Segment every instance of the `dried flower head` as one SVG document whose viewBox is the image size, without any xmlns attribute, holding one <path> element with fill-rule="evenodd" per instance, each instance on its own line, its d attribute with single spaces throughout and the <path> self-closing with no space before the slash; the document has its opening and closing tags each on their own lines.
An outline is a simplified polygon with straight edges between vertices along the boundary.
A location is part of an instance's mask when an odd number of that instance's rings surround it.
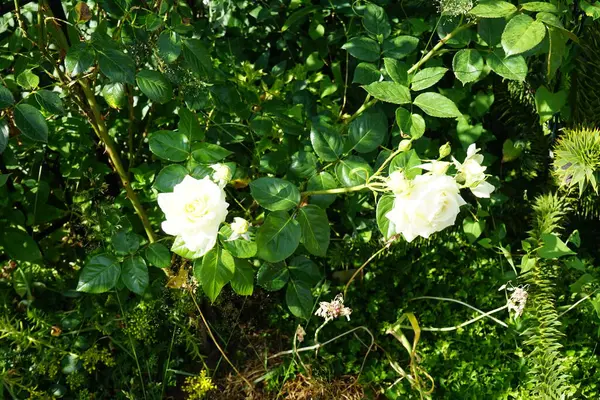
<svg viewBox="0 0 600 400">
<path fill-rule="evenodd" d="M 301 327 L 303 326 L 299 325 L 298 326 L 295 333 L 297 338 L 298 342 L 303 342 L 306 334 L 306 331 Z"/>
<path fill-rule="evenodd" d="M 319 316 L 323 318 L 327 321 L 335 319 L 341 316 L 345 316 L 349 322 L 350 318 L 350 315 L 353 311 L 349 308 L 344 306 L 343 294 L 338 294 L 333 301 L 329 302 L 320 302 L 320 306 L 315 315 Z"/>
<path fill-rule="evenodd" d="M 512 292 L 510 297 L 507 302 L 507 306 L 509 313 L 514 310 L 515 318 L 520 317 L 523 313 L 527 301 L 528 295 L 527 290 L 529 287 L 529 285 L 514 287 L 510 281 L 506 284 L 501 286 L 499 290 L 505 289 Z"/>
</svg>

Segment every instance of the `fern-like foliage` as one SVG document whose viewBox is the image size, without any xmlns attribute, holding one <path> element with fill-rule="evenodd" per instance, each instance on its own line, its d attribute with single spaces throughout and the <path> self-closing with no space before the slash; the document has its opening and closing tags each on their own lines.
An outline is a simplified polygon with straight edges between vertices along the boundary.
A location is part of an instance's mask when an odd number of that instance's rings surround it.
<svg viewBox="0 0 600 400">
<path fill-rule="evenodd" d="M 595 22 L 585 28 L 579 37 L 580 41 L 578 51 L 575 59 L 573 62 L 574 67 L 571 77 L 571 92 L 572 120 L 576 126 L 582 124 L 589 126 L 600 126 L 600 70 L 598 66 L 600 62 L 600 24 Z"/>
<path fill-rule="evenodd" d="M 560 138 L 554 150 L 555 157 L 554 164 L 554 174 L 561 187 L 568 190 L 575 186 L 579 187 L 579 195 L 581 196 L 588 185 L 590 184 L 596 194 L 598 191 L 597 182 L 600 175 L 600 130 L 596 129 L 579 128 L 577 129 L 567 129 Z"/>
<path fill-rule="evenodd" d="M 570 379 L 561 350 L 562 346 L 560 342 L 564 335 L 560 330 L 560 323 L 556 308 L 555 281 L 560 269 L 560 263 L 553 261 L 537 259 L 534 266 L 524 276 L 524 281 L 530 285 L 528 302 L 526 313 L 531 317 L 529 328 L 525 331 L 526 339 L 524 343 L 532 348 L 528 358 L 529 368 L 528 373 L 529 381 L 523 397 L 527 398 L 545 400 L 564 399 L 569 398 L 573 392 L 573 388 L 570 384 Z M 536 243 L 540 243 L 542 234 L 561 232 L 561 224 L 569 208 L 564 201 L 555 194 L 547 194 L 537 198 L 533 207 L 534 213 L 530 235 L 532 240 Z"/>
</svg>

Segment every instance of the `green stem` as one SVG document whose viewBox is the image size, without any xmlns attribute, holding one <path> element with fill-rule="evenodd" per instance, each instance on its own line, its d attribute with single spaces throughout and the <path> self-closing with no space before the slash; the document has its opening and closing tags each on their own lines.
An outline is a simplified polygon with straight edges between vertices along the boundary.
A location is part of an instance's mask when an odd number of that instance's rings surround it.
<svg viewBox="0 0 600 400">
<path fill-rule="evenodd" d="M 359 185 L 348 187 L 329 189 L 310 191 L 302 192 L 301 195 L 302 197 L 306 197 L 315 195 L 334 194 L 346 193 L 363 190 L 369 186 L 366 184 Z"/>
<path fill-rule="evenodd" d="M 100 109 L 96 101 L 95 95 L 85 81 L 81 80 L 79 81 L 92 112 L 91 119 L 93 116 L 92 125 L 97 135 L 104 144 L 108 155 L 112 163 L 115 170 L 119 176 L 127 194 L 127 196 L 131 202 L 143 225 L 149 240 L 151 243 L 156 241 L 156 239 L 147 215 L 137 195 L 130 185 L 128 174 L 124 167 L 115 143 L 109 134 L 105 123 L 100 112 Z"/>
<path fill-rule="evenodd" d="M 443 38 L 423 57 L 408 70 L 406 74 L 410 74 L 416 71 L 424 64 L 437 54 L 437 53 L 448 41 L 459 33 L 475 24 L 473 23 L 468 23 L 458 27 L 453 31 L 448 34 Z M 350 123 L 366 110 L 371 107 L 379 101 L 377 99 L 373 99 L 365 102 L 351 117 L 346 120 L 346 123 Z"/>
<path fill-rule="evenodd" d="M 458 27 L 443 38 L 423 57 L 408 70 L 407 73 L 408 74 L 414 73 L 416 71 L 424 64 L 432 58 L 448 41 L 459 33 L 475 24 L 473 23 L 468 23 Z"/>
</svg>

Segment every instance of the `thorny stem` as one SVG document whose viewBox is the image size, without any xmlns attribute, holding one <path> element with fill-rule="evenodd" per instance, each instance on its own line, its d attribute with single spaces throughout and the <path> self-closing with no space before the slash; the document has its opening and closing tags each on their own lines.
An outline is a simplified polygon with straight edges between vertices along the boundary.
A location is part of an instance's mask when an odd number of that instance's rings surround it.
<svg viewBox="0 0 600 400">
<path fill-rule="evenodd" d="M 127 195 L 140 219 L 143 225 L 149 240 L 152 243 L 157 241 L 146 213 L 137 195 L 130 185 L 128 174 L 124 167 L 115 143 L 109 134 L 101 114 L 94 94 L 85 81 L 79 81 L 92 112 L 93 121 L 92 125 L 97 135 L 104 144 L 108 155 L 115 169 L 121 180 L 122 184 L 126 191 Z"/>
<path fill-rule="evenodd" d="M 253 385 L 248 380 L 245 376 L 244 377 L 230 360 L 219 344 L 212 331 L 202 312 L 200 307 L 197 302 L 191 290 L 190 289 L 189 293 L 194 303 L 205 326 L 209 335 L 217 348 L 223 357 L 232 368 L 239 377 L 247 384 L 249 389 L 251 389 Z"/>
</svg>

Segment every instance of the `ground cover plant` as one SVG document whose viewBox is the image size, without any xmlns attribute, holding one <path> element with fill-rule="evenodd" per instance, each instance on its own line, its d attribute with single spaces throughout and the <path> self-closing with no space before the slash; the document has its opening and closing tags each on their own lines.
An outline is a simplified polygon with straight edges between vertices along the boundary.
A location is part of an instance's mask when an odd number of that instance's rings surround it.
<svg viewBox="0 0 600 400">
<path fill-rule="evenodd" d="M 600 3 L 587 1 L 417 0 L 187 0 L 13 1 L 0 6 L 0 399 L 181 399 L 596 399 L 600 393 L 598 247 L 600 156 L 600 26 Z"/>
</svg>

